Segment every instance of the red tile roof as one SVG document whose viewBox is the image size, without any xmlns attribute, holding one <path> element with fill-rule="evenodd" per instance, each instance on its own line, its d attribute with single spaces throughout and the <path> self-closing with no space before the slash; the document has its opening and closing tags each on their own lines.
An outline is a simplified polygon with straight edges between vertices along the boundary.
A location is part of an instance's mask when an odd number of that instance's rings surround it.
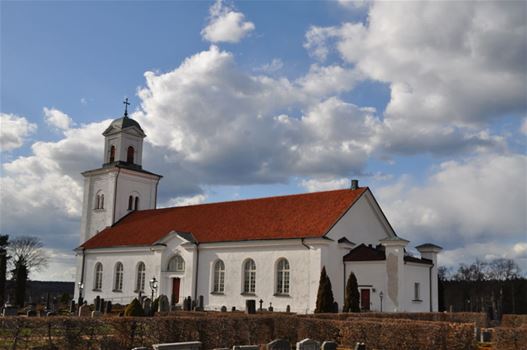
<svg viewBox="0 0 527 350">
<path fill-rule="evenodd" d="M 199 243 L 235 241 L 323 237 L 340 218 L 368 188 L 364 187 L 356 190 L 340 190 L 235 201 L 139 211 L 130 213 L 111 227 L 105 229 L 80 246 L 87 249 L 122 246 L 139 246 L 152 245 L 172 231 L 190 232 Z"/>
</svg>

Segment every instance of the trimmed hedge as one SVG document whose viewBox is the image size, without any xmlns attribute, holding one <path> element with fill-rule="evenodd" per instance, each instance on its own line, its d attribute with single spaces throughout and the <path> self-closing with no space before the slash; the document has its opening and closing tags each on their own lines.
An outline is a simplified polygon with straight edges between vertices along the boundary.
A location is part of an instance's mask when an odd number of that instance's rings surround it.
<svg viewBox="0 0 527 350">
<path fill-rule="evenodd" d="M 400 313 L 390 313 L 368 312 L 362 313 L 350 313 L 328 314 L 324 314 L 308 315 L 310 317 L 345 320 L 354 318 L 395 319 L 404 319 L 424 321 L 435 321 L 459 323 L 475 323 L 475 326 L 481 328 L 487 328 L 488 324 L 487 315 L 484 313 L 468 313 L 470 312 L 462 313 L 432 312 Z"/>
<path fill-rule="evenodd" d="M 150 346 L 157 343 L 200 340 L 203 344 L 203 349 L 229 348 L 234 345 L 255 344 L 264 344 L 276 338 L 288 339 L 292 344 L 307 337 L 318 340 L 334 340 L 344 347 L 353 347 L 357 341 L 365 342 L 369 348 L 381 348 L 386 350 L 415 349 L 471 349 L 474 341 L 473 324 L 461 324 L 441 322 L 398 320 L 362 319 L 336 320 L 275 314 L 271 315 L 247 315 L 239 314 L 226 317 L 187 317 L 156 317 L 152 318 L 136 317 L 104 317 L 96 318 L 56 317 L 40 318 L 12 317 L 0 319 L 0 338 L 4 346 L 18 349 L 36 346 L 46 346 L 50 348 L 69 349 L 128 349 L 138 346 Z"/>
<path fill-rule="evenodd" d="M 511 314 L 504 314 L 502 317 L 501 326 L 506 327 L 526 327 L 527 325 L 527 315 Z"/>
<path fill-rule="evenodd" d="M 495 349 L 504 350 L 525 350 L 527 347 L 527 328 L 524 324 L 524 326 L 515 328 L 511 327 L 499 327 L 495 328 Z"/>
</svg>

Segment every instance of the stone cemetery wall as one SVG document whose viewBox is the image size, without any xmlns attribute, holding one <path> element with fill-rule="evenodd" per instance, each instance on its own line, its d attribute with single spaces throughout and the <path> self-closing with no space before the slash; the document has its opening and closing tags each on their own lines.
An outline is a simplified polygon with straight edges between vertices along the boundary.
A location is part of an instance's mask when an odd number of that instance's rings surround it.
<svg viewBox="0 0 527 350">
<path fill-rule="evenodd" d="M 4 344 L 18 344 L 15 348 L 29 348 L 35 346 L 54 346 L 60 349 L 128 349 L 155 344 L 188 341 L 201 341 L 203 350 L 219 348 L 230 348 L 234 345 L 243 345 L 266 344 L 275 339 L 285 339 L 293 346 L 307 337 L 321 342 L 334 339 L 341 347 L 353 348 L 356 342 L 365 342 L 369 348 L 381 348 L 386 350 L 417 349 L 470 349 L 474 340 L 474 324 L 401 320 L 361 319 L 338 320 L 275 314 L 271 315 L 246 315 L 239 313 L 208 317 L 203 312 L 194 316 L 168 317 L 109 317 L 103 316 L 95 318 L 77 317 L 50 317 L 42 318 L 12 317 L 0 319 L 1 324 L 0 341 Z"/>
</svg>

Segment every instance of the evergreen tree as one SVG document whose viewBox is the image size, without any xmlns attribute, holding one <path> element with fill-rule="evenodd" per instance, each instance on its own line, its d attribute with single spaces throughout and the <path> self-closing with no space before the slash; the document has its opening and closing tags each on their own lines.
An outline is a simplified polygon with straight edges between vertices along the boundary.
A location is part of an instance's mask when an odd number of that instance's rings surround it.
<svg viewBox="0 0 527 350">
<path fill-rule="evenodd" d="M 144 310 L 141 304 L 137 298 L 134 298 L 132 302 L 130 304 L 129 303 L 125 309 L 124 314 L 126 316 L 145 316 Z"/>
<path fill-rule="evenodd" d="M 321 273 L 318 292 L 317 297 L 315 313 L 326 313 L 333 312 L 333 307 L 334 299 L 332 291 L 331 282 L 328 276 L 327 277 L 325 266 L 324 266 Z"/>
<path fill-rule="evenodd" d="M 0 305 L 4 305 L 5 301 L 5 290 L 7 270 L 7 260 L 8 258 L 7 253 L 7 249 L 9 237 L 8 235 L 0 235 Z"/>
<path fill-rule="evenodd" d="M 345 296 L 345 302 L 343 310 L 345 312 L 360 312 L 360 306 L 359 304 L 360 296 L 358 288 L 358 283 L 356 277 L 352 271 L 349 277 L 346 285 Z"/>
<path fill-rule="evenodd" d="M 15 305 L 20 307 L 24 307 L 26 287 L 26 285 L 28 274 L 27 268 L 23 259 L 16 265 L 14 272 L 13 270 L 13 275 L 15 279 Z"/>
</svg>

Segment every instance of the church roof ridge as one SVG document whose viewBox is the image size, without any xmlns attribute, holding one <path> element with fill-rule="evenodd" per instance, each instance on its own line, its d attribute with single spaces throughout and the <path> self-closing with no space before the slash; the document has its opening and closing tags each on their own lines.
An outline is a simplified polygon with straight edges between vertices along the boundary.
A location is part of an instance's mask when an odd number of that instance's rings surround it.
<svg viewBox="0 0 527 350">
<path fill-rule="evenodd" d="M 323 238 L 334 225 L 356 202 L 369 188 L 362 187 L 355 190 L 345 189 L 249 199 L 188 205 L 132 212 L 114 225 L 105 229 L 81 245 L 86 249 L 121 246 L 150 245 L 174 231 L 191 232 L 200 243 L 278 239 L 309 238 Z"/>
</svg>

